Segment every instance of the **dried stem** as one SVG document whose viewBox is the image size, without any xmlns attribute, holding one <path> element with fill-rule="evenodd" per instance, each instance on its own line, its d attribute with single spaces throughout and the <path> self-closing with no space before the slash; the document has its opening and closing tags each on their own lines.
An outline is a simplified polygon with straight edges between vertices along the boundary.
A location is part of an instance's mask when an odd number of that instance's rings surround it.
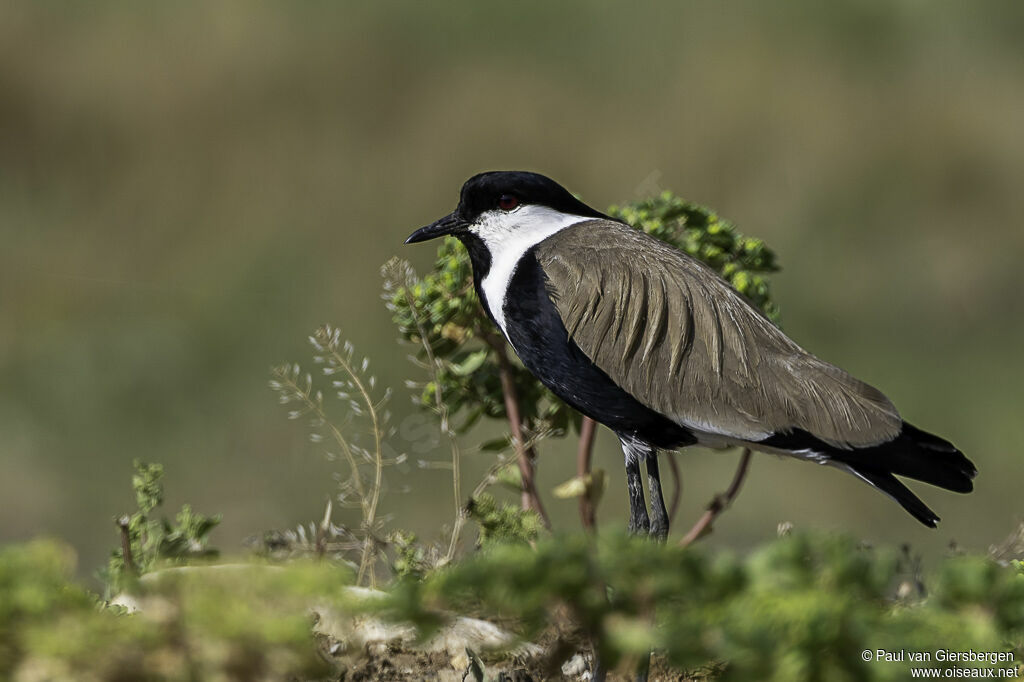
<svg viewBox="0 0 1024 682">
<path fill-rule="evenodd" d="M 586 481 L 592 470 L 592 459 L 593 447 L 596 431 L 596 422 L 588 417 L 583 417 L 581 425 L 577 456 L 577 475 L 579 479 Z M 596 511 L 590 494 L 584 494 L 579 497 L 579 510 L 582 526 L 587 531 L 596 531 Z"/>
<path fill-rule="evenodd" d="M 534 510 L 541 518 L 546 528 L 550 528 L 550 521 L 544 508 L 536 488 L 534 476 L 534 467 L 536 456 L 534 448 L 526 444 L 523 437 L 522 426 L 517 393 L 512 374 L 513 369 L 506 352 L 504 341 L 491 334 L 485 334 L 484 339 L 495 353 L 499 367 L 499 371 L 506 411 L 512 437 L 516 452 L 522 482 L 521 505 L 524 510 Z"/>
<path fill-rule="evenodd" d="M 325 513 L 321 522 L 316 528 L 315 541 L 315 551 L 318 559 L 322 559 L 325 555 L 327 544 L 327 538 L 332 526 L 331 519 L 333 507 L 332 500 L 328 498 L 325 509 Z"/>
<path fill-rule="evenodd" d="M 365 504 L 366 496 L 365 491 L 361 478 L 358 474 L 358 464 L 350 445 L 339 429 L 330 421 L 323 408 L 322 402 L 313 396 L 309 390 L 304 390 L 287 370 L 275 370 L 275 379 L 291 391 L 293 395 L 299 396 L 306 409 L 316 417 L 318 422 L 328 428 L 334 441 L 338 444 L 350 468 L 352 484 L 360 501 L 360 507 Z"/>
<path fill-rule="evenodd" d="M 671 502 L 669 508 L 669 517 L 670 525 L 676 515 L 681 501 L 682 489 L 682 481 L 677 459 L 676 458 L 677 452 L 670 451 L 665 453 L 673 480 L 674 487 Z"/>
<path fill-rule="evenodd" d="M 138 569 L 135 563 L 131 545 L 130 534 L 129 530 L 130 526 L 130 516 L 124 515 L 116 519 L 116 523 L 119 529 L 120 538 L 122 550 L 122 555 L 125 571 L 134 577 L 138 577 Z"/>
<path fill-rule="evenodd" d="M 410 291 L 416 276 L 408 262 L 393 258 L 381 269 L 385 279 L 385 292 L 391 292 L 395 290 L 401 291 L 405 302 L 412 314 L 419 340 L 426 354 L 427 362 L 421 363 L 413 357 L 414 362 L 427 370 L 435 388 L 434 392 L 435 410 L 439 419 L 441 432 L 449 440 L 451 455 L 450 467 L 452 472 L 452 482 L 454 509 L 454 520 L 445 558 L 448 562 L 454 557 L 466 518 L 465 506 L 462 499 L 461 484 L 461 453 L 457 435 L 450 423 L 450 413 L 444 397 L 440 375 L 441 363 L 435 354 L 416 299 Z M 472 290 L 473 284 L 469 283 L 464 291 L 459 292 L 460 296 Z M 438 469 L 441 463 L 433 463 Z M 452 300 L 452 296 L 448 295 L 448 300 Z M 389 303 L 389 309 L 395 310 Z"/>
<path fill-rule="evenodd" d="M 331 359 L 346 372 L 359 392 L 372 422 L 375 446 L 373 459 L 374 463 L 374 481 L 369 500 L 364 504 L 363 521 L 367 535 L 366 542 L 364 546 L 357 577 L 357 584 L 361 584 L 364 577 L 368 571 L 371 586 L 375 585 L 375 573 L 373 565 L 376 544 L 372 538 L 373 526 L 376 520 L 376 514 L 383 482 L 383 463 L 382 432 L 377 407 L 360 377 L 344 356 L 337 352 L 336 344 L 325 344 L 325 348 L 329 351 Z"/>
<path fill-rule="evenodd" d="M 350 479 L 358 498 L 364 522 L 369 516 L 369 501 L 363 484 L 355 454 L 347 440 L 341 432 L 328 417 L 318 396 L 314 397 L 310 390 L 303 389 L 288 371 L 283 370 L 275 372 L 275 378 L 291 391 L 294 395 L 299 396 L 308 411 L 316 417 L 318 422 L 328 428 L 334 441 L 338 444 L 350 468 L 351 473 Z M 357 584 L 361 583 L 366 571 L 365 564 L 367 543 L 364 547 L 364 555 L 360 565 Z M 369 543 L 369 529 L 366 536 Z"/>
<path fill-rule="evenodd" d="M 438 373 L 438 362 L 431 346 L 424 328 L 414 299 L 406 285 L 403 289 L 407 305 L 413 311 L 418 333 L 428 361 L 428 369 L 435 387 L 435 406 L 440 422 L 440 429 L 449 441 L 451 450 L 452 481 L 455 517 L 445 559 L 450 562 L 454 557 L 460 535 L 465 522 L 465 511 L 461 494 L 461 453 L 456 435 L 450 424 L 448 409 L 443 397 L 442 386 Z"/>
<path fill-rule="evenodd" d="M 712 531 L 712 525 L 715 520 L 732 502 L 738 494 L 748 471 L 752 452 L 749 448 L 745 448 L 742 454 L 731 484 L 725 492 L 717 495 L 712 499 L 704 513 L 683 539 L 679 543 L 679 547 L 685 547 Z"/>
<path fill-rule="evenodd" d="M 492 464 L 476 486 L 471 494 L 470 499 L 476 499 L 485 492 L 487 488 L 496 482 L 498 474 L 506 465 L 506 461 L 503 457 L 499 455 L 498 459 Z"/>
</svg>

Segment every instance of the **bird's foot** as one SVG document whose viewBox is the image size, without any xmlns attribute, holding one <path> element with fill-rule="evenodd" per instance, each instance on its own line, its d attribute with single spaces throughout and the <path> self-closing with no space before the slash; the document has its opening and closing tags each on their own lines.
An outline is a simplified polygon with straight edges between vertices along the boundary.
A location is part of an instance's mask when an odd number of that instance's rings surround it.
<svg viewBox="0 0 1024 682">
<path fill-rule="evenodd" d="M 649 518 L 646 514 L 638 515 L 631 515 L 628 527 L 628 531 L 630 535 L 639 536 L 648 536 L 651 531 L 651 526 Z"/>
<path fill-rule="evenodd" d="M 650 538 L 662 543 L 666 542 L 669 531 L 669 527 L 667 522 L 659 519 L 653 519 L 648 532 Z"/>
</svg>

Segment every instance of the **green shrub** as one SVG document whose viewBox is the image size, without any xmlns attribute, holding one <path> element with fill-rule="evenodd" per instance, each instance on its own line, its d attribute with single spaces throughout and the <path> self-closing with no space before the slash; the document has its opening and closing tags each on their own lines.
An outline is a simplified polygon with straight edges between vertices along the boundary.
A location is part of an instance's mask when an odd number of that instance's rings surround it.
<svg viewBox="0 0 1024 682">
<path fill-rule="evenodd" d="M 255 564 L 173 568 L 152 572 L 140 580 L 130 603 L 141 606 L 141 612 L 130 615 L 122 608 L 108 608 L 72 580 L 74 562 L 72 550 L 56 542 L 41 541 L 0 549 L 0 679 L 49 680 L 281 680 L 294 676 L 313 677 L 325 674 L 329 669 L 318 655 L 311 631 L 310 607 L 314 604 L 343 604 L 342 587 L 351 583 L 352 573 L 332 565 L 301 562 L 278 567 Z"/>
<path fill-rule="evenodd" d="M 117 521 L 121 532 L 121 545 L 112 551 L 107 566 L 98 574 L 105 584 L 107 597 L 128 587 L 135 579 L 161 565 L 180 564 L 203 558 L 216 558 L 218 551 L 208 546 L 208 535 L 220 522 L 220 516 L 207 516 L 193 512 L 189 505 L 183 505 L 172 523 L 167 517 L 153 518 L 152 513 L 163 504 L 164 494 L 162 479 L 163 465 L 135 460 L 132 482 L 138 509 L 130 515 L 124 515 Z"/>
<path fill-rule="evenodd" d="M 915 599 L 896 598 L 902 570 L 897 552 L 868 548 L 846 536 L 798 533 L 769 543 L 744 558 L 667 546 L 619 534 L 576 534 L 542 537 L 531 545 L 493 542 L 472 556 L 432 572 L 412 571 L 389 587 L 383 600 L 353 604 L 344 591 L 355 573 L 328 562 L 292 562 L 280 567 L 258 563 L 158 570 L 140 579 L 132 603 L 142 607 L 137 615 L 107 607 L 71 580 L 74 558 L 67 547 L 45 540 L 0 550 L 0 678 L 107 680 L 142 679 L 307 679 L 327 673 L 311 632 L 311 605 L 372 611 L 389 619 L 412 622 L 426 638 L 456 615 L 474 614 L 512 626 L 523 638 L 545 637 L 553 649 L 571 652 L 594 645 L 606 663 L 628 671 L 652 649 L 678 671 L 699 669 L 715 680 L 880 681 L 907 679 L 909 666 L 984 670 L 994 665 L 984 661 L 917 664 L 862 660 L 861 652 L 892 651 L 1012 652 L 1015 661 L 998 663 L 1000 669 L 1020 664 L 1024 631 L 1024 578 L 1016 565 L 1003 566 L 983 556 L 955 556 L 942 561 L 924 580 L 929 596 Z"/>
<path fill-rule="evenodd" d="M 930 581 L 930 597 L 910 602 L 895 599 L 900 566 L 896 552 L 870 549 L 843 535 L 797 534 L 776 540 L 742 560 L 724 553 L 714 556 L 619 535 L 603 536 L 596 543 L 581 534 L 541 539 L 534 550 L 520 545 L 500 545 L 428 576 L 424 581 L 402 582 L 383 609 L 393 618 L 415 622 L 428 634 L 445 620 L 445 613 L 471 611 L 520 623 L 522 636 L 530 638 L 561 622 L 583 642 L 593 642 L 607 663 L 632 665 L 653 648 L 681 670 L 721 662 L 716 680 L 906 680 L 909 664 L 862 660 L 863 650 L 1014 652 L 1019 663 L 1024 622 L 1024 579 L 1015 567 L 1003 567 L 984 557 L 955 557 L 943 561 Z M 987 663 L 933 662 L 934 667 L 992 667 Z"/>
</svg>

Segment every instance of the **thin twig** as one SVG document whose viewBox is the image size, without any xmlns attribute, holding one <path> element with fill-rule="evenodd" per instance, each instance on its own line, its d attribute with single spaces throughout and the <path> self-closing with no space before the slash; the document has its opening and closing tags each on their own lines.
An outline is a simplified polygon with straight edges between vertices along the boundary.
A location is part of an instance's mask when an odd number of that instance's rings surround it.
<svg viewBox="0 0 1024 682">
<path fill-rule="evenodd" d="M 685 547 L 712 531 L 712 525 L 715 520 L 732 502 L 738 494 L 748 471 L 752 451 L 746 447 L 743 452 L 729 488 L 723 493 L 718 494 L 712 499 L 704 513 L 683 539 L 679 543 L 679 547 Z"/>
<path fill-rule="evenodd" d="M 445 558 L 449 561 L 453 560 L 465 519 L 464 504 L 461 497 L 461 453 L 456 435 L 450 424 L 448 408 L 445 402 L 438 370 L 439 366 L 421 319 L 414 299 L 406 285 L 403 289 L 407 304 L 412 311 L 422 345 L 428 359 L 428 370 L 435 387 L 435 406 L 440 422 L 440 430 L 450 442 L 453 495 L 455 515 L 448 547 Z"/>
<path fill-rule="evenodd" d="M 505 467 L 506 461 L 503 457 L 499 456 L 499 458 L 492 464 L 474 489 L 470 497 L 471 500 L 477 498 L 486 491 L 486 489 L 496 482 L 498 473 Z"/>
<path fill-rule="evenodd" d="M 320 401 L 314 398 L 308 390 L 302 388 L 289 372 L 283 370 L 275 370 L 274 377 L 278 380 L 295 395 L 299 396 L 308 411 L 317 417 L 317 422 L 328 428 L 334 441 L 338 444 L 352 472 L 350 479 L 360 501 L 360 506 L 364 508 L 367 499 L 355 456 L 350 444 L 334 423 L 330 421 Z"/>
<path fill-rule="evenodd" d="M 366 519 L 371 518 L 370 509 L 371 498 L 367 495 L 355 454 L 351 446 L 340 430 L 328 417 L 319 398 L 312 395 L 308 389 L 303 389 L 289 372 L 280 371 L 275 373 L 275 377 L 300 398 L 305 405 L 307 410 L 317 418 L 317 422 L 327 427 L 335 441 L 339 446 L 349 466 L 351 473 L 349 479 L 355 489 L 363 519 L 363 524 L 366 528 L 369 537 L 370 527 Z M 361 584 L 366 572 L 366 565 L 369 557 L 367 553 L 370 546 L 368 541 L 364 546 L 357 578 L 357 584 Z"/>
<path fill-rule="evenodd" d="M 665 452 L 673 480 L 674 487 L 671 501 L 669 509 L 669 520 L 671 525 L 676 515 L 681 501 L 682 489 L 682 483 L 680 471 L 676 457 L 677 453 L 673 451 Z"/>
<path fill-rule="evenodd" d="M 584 482 L 591 473 L 593 445 L 596 432 L 596 422 L 587 416 L 582 419 L 577 456 L 577 477 Z M 589 489 L 579 497 L 579 511 L 582 525 L 585 530 L 593 532 L 596 528 L 596 512 Z"/>
<path fill-rule="evenodd" d="M 326 551 L 327 541 L 327 537 L 331 527 L 331 519 L 333 506 L 331 498 L 328 498 L 323 518 L 320 524 L 316 527 L 315 546 L 316 555 L 318 559 L 322 559 Z"/>
<path fill-rule="evenodd" d="M 504 341 L 491 334 L 485 334 L 485 340 L 495 353 L 499 367 L 499 372 L 507 416 L 513 441 L 516 450 L 518 464 L 522 481 L 521 505 L 524 510 L 532 510 L 538 513 L 546 527 L 550 529 L 550 521 L 537 492 L 534 477 L 534 464 L 536 456 L 533 447 L 527 447 L 523 437 L 518 398 L 512 374 L 513 370 L 505 349 Z"/>
<path fill-rule="evenodd" d="M 363 522 L 368 536 L 361 559 L 356 584 L 361 584 L 364 576 L 368 570 L 371 587 L 375 587 L 375 571 L 373 565 L 376 547 L 370 538 L 376 518 L 376 513 L 382 488 L 383 460 L 382 435 L 377 407 L 360 377 L 344 356 L 330 345 L 325 345 L 335 363 L 344 369 L 360 393 L 364 403 L 371 418 L 375 444 L 374 461 L 374 482 L 370 498 L 365 507 Z"/>
</svg>

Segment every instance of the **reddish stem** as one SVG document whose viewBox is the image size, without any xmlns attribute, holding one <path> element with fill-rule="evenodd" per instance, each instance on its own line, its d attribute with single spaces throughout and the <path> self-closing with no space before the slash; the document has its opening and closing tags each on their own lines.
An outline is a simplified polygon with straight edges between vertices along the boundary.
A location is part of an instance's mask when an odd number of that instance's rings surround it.
<svg viewBox="0 0 1024 682">
<path fill-rule="evenodd" d="M 745 448 L 729 488 L 723 493 L 716 495 L 712 499 L 704 513 L 686 535 L 679 543 L 679 547 L 685 547 L 712 531 L 713 522 L 732 502 L 738 494 L 748 471 L 751 457 L 751 452 L 749 448 Z"/>
<path fill-rule="evenodd" d="M 119 529 L 120 538 L 122 550 L 122 555 L 125 571 L 130 575 L 138 577 L 138 570 L 134 560 L 131 544 L 130 535 L 130 516 L 124 515 L 116 519 L 116 523 Z"/>
<path fill-rule="evenodd" d="M 677 453 L 670 451 L 665 453 L 673 480 L 674 487 L 671 502 L 669 508 L 669 520 L 671 525 L 676 515 L 681 501 L 682 489 L 682 483 L 680 471 L 676 457 Z"/>
<path fill-rule="evenodd" d="M 537 491 L 534 477 L 536 453 L 532 446 L 526 447 L 522 431 L 522 423 L 517 393 L 513 377 L 513 368 L 506 353 L 504 341 L 489 334 L 484 338 L 496 355 L 499 367 L 499 371 L 507 417 L 517 456 L 517 460 L 522 482 L 521 503 L 523 510 L 534 510 L 541 518 L 545 526 L 550 528 L 550 521 Z"/>
<path fill-rule="evenodd" d="M 588 417 L 583 417 L 581 425 L 577 458 L 577 476 L 583 481 L 591 474 L 593 445 L 596 432 L 596 422 Z M 596 528 L 596 515 L 589 488 L 579 499 L 579 511 L 582 525 L 585 530 L 593 532 Z"/>
</svg>

